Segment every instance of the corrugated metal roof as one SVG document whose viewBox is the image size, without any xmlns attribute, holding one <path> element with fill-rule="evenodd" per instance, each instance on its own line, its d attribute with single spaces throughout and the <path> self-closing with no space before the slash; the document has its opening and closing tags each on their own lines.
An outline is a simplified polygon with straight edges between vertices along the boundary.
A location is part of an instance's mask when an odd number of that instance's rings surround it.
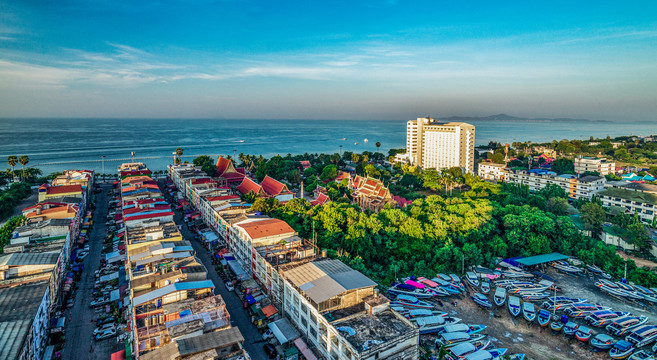
<svg viewBox="0 0 657 360">
<path fill-rule="evenodd" d="M 38 282 L 9 288 L 5 288 L 0 291 L 0 359 L 16 359 L 21 351 L 23 343 L 40 305 L 42 299 L 48 286 L 47 282 Z"/>
<path fill-rule="evenodd" d="M 208 280 L 202 281 L 196 281 L 175 283 L 155 290 L 143 295 L 138 296 L 133 299 L 133 306 L 138 306 L 161 297 L 167 294 L 177 291 L 192 290 L 196 289 L 211 288 L 215 287 L 212 281 Z"/>
<path fill-rule="evenodd" d="M 360 288 L 374 286 L 377 284 L 359 272 L 350 268 L 339 260 L 325 259 L 304 264 L 287 271 L 285 271 L 285 277 L 300 289 L 316 303 L 320 303 L 347 291 Z"/>
<path fill-rule="evenodd" d="M 244 341 L 244 339 L 238 328 L 233 327 L 226 329 L 204 334 L 194 337 L 176 340 L 180 356 L 185 356 L 208 350 L 227 346 Z"/>
<path fill-rule="evenodd" d="M 60 254 L 53 252 L 51 253 L 14 253 L 0 256 L 0 266 L 11 266 L 34 265 L 53 265 L 57 263 L 57 260 Z"/>
</svg>

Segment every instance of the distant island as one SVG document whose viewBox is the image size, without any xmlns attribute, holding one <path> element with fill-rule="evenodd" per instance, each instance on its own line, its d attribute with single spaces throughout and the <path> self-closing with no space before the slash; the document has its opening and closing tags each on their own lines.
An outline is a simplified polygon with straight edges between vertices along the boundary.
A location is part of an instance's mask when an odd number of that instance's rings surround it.
<svg viewBox="0 0 657 360">
<path fill-rule="evenodd" d="M 505 114 L 498 114 L 496 115 L 491 115 L 483 117 L 452 116 L 445 118 L 440 118 L 441 121 L 456 121 L 460 122 L 475 121 L 541 121 L 569 122 L 587 122 L 606 123 L 610 123 L 613 121 L 605 120 L 593 120 L 587 119 L 565 118 L 529 118 L 517 117 Z"/>
</svg>

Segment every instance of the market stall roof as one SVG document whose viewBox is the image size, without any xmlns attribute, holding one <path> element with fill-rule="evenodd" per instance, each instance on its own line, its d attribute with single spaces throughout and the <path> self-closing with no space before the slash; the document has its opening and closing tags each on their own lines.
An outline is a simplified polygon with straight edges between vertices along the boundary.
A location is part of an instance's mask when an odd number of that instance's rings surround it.
<svg viewBox="0 0 657 360">
<path fill-rule="evenodd" d="M 273 306 L 275 305 L 269 305 L 261 309 L 264 315 L 268 318 L 278 313 L 277 309 Z"/>
<path fill-rule="evenodd" d="M 125 360 L 126 358 L 126 350 L 122 350 L 111 354 L 111 360 Z"/>
<path fill-rule="evenodd" d="M 301 338 L 298 338 L 294 340 L 295 347 L 296 346 L 307 360 L 317 360 L 317 358 L 312 351 L 308 348 L 306 344 Z"/>
<path fill-rule="evenodd" d="M 551 262 L 555 261 L 568 259 L 569 257 L 565 255 L 554 252 L 556 253 L 537 255 L 538 256 L 527 257 L 514 260 L 518 263 L 525 266 L 531 266 Z"/>
<path fill-rule="evenodd" d="M 292 326 L 288 319 L 284 318 L 268 324 L 268 326 L 272 331 L 277 339 L 281 344 L 285 344 L 292 341 L 300 336 L 299 332 Z"/>
</svg>

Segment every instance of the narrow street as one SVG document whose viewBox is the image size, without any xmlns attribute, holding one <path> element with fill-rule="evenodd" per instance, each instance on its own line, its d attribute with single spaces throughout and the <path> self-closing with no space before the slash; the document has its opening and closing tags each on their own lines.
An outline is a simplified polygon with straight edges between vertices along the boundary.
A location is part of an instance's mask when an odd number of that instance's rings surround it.
<svg viewBox="0 0 657 360">
<path fill-rule="evenodd" d="M 242 302 L 235 292 L 228 291 L 224 283 L 215 270 L 215 265 L 213 265 L 211 255 L 208 251 L 199 241 L 195 240 L 194 233 L 189 230 L 184 222 L 182 213 L 174 210 L 175 214 L 174 219 L 177 224 L 182 226 L 181 232 L 184 238 L 191 242 L 196 254 L 208 271 L 208 280 L 214 281 L 215 289 L 215 294 L 220 294 L 224 300 L 231 319 L 231 326 L 237 326 L 245 339 L 244 346 L 252 359 L 266 359 L 268 358 L 263 349 L 265 342 L 255 326 L 251 322 L 251 318 L 247 311 L 242 306 Z M 166 199 L 171 200 L 171 197 L 165 193 Z"/>
<path fill-rule="evenodd" d="M 93 336 L 93 332 L 96 327 L 95 323 L 96 315 L 94 309 L 90 308 L 89 303 L 94 299 L 93 295 L 95 280 L 94 272 L 99 268 L 101 253 L 106 232 L 105 219 L 108 212 L 108 199 L 106 192 L 113 188 L 109 185 L 101 185 L 103 192 L 96 194 L 96 208 L 93 219 L 94 223 L 89 242 L 90 248 L 90 253 L 84 261 L 85 266 L 75 294 L 74 307 L 65 311 L 66 320 L 66 341 L 63 351 L 63 359 L 79 360 L 88 359 L 97 359 L 108 360 L 112 352 L 125 348 L 123 343 L 117 343 L 116 337 L 96 342 Z"/>
</svg>

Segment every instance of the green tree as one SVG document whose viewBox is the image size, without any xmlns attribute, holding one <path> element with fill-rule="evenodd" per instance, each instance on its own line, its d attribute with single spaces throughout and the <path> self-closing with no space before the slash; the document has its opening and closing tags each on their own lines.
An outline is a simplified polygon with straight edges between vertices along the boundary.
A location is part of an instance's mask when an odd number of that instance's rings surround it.
<svg viewBox="0 0 657 360">
<path fill-rule="evenodd" d="M 303 173 L 304 177 L 309 178 L 311 178 L 317 176 L 317 170 L 313 167 L 307 167 L 309 168 L 305 169 Z"/>
<path fill-rule="evenodd" d="M 175 151 L 176 157 L 174 160 L 174 164 L 181 164 L 181 158 L 183 154 L 183 149 L 179 147 L 178 149 L 177 147 Z"/>
<path fill-rule="evenodd" d="M 580 213 L 580 217 L 584 223 L 587 230 L 595 231 L 596 232 L 600 230 L 606 218 L 606 213 L 603 207 L 599 203 L 595 202 L 588 202 L 581 206 Z"/>
<path fill-rule="evenodd" d="M 17 156 L 13 155 L 9 155 L 7 159 L 8 164 L 11 168 L 12 177 L 16 176 L 15 175 L 14 170 L 15 165 L 18 163 L 18 159 Z"/>
<path fill-rule="evenodd" d="M 210 156 L 206 155 L 202 155 L 193 159 L 193 165 L 201 168 L 207 175 L 212 177 L 216 176 L 217 171 L 215 162 Z"/>
<path fill-rule="evenodd" d="M 378 153 L 381 146 L 381 143 L 377 141 L 375 145 L 376 145 L 377 151 Z"/>
<path fill-rule="evenodd" d="M 568 206 L 568 202 L 565 198 L 559 197 L 552 197 L 547 199 L 547 210 L 559 216 L 566 215 Z"/>
<path fill-rule="evenodd" d="M 25 164 L 26 166 L 29 162 L 29 158 L 27 155 L 23 155 L 19 157 L 18 161 L 22 166 L 22 176 L 24 182 L 25 180 Z"/>
<path fill-rule="evenodd" d="M 252 204 L 260 197 L 252 190 L 251 190 L 246 194 L 241 195 L 241 199 L 247 203 Z"/>
<path fill-rule="evenodd" d="M 338 169 L 336 165 L 331 164 L 324 167 L 320 176 L 321 181 L 331 180 L 335 179 L 337 177 L 338 173 Z"/>
<path fill-rule="evenodd" d="M 258 198 L 252 203 L 251 210 L 256 212 L 260 212 L 264 214 L 270 214 L 279 208 L 280 204 L 279 200 L 273 197 L 266 198 Z"/>
<path fill-rule="evenodd" d="M 373 177 L 377 177 L 381 175 L 381 173 L 374 165 L 370 164 L 369 164 L 364 167 L 364 170 L 367 175 L 368 176 Z"/>
<path fill-rule="evenodd" d="M 572 159 L 564 158 L 558 158 L 553 161 L 550 165 L 551 165 L 551 170 L 559 174 L 573 173 L 574 171 L 574 164 Z"/>
</svg>

